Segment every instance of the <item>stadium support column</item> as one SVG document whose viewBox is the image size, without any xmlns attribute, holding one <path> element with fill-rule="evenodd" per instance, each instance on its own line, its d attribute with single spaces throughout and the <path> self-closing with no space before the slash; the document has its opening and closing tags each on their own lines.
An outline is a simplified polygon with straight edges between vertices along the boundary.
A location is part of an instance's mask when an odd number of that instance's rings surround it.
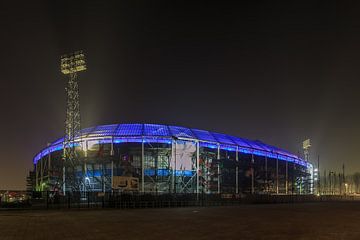
<svg viewBox="0 0 360 240">
<path fill-rule="evenodd" d="M 141 165 L 142 163 L 141 170 L 141 178 L 142 184 L 141 182 L 142 193 L 144 193 L 144 165 L 145 167 L 144 160 L 145 162 L 144 153 L 144 139 L 142 139 L 142 158 Z"/>
<path fill-rule="evenodd" d="M 38 190 L 38 167 L 39 161 L 37 161 L 35 165 L 35 183 L 36 181 L 35 186 L 36 190 Z"/>
<path fill-rule="evenodd" d="M 107 192 L 106 191 L 106 164 L 103 163 L 102 166 L 102 179 L 103 189 L 103 193 Z"/>
<path fill-rule="evenodd" d="M 51 154 L 49 151 L 48 158 L 48 183 L 51 184 L 51 176 L 50 178 L 51 171 L 50 173 L 51 169 L 50 171 L 51 167 Z"/>
<path fill-rule="evenodd" d="M 199 141 L 197 141 L 196 144 L 197 147 L 195 148 L 197 149 L 196 152 L 196 185 L 197 201 L 199 197 Z"/>
<path fill-rule="evenodd" d="M 85 141 L 84 144 L 85 147 L 84 148 L 85 152 L 84 150 L 84 157 L 87 158 L 88 154 L 88 141 Z"/>
<path fill-rule="evenodd" d="M 84 193 L 84 195 L 87 190 L 88 192 L 86 184 L 87 171 L 87 167 L 86 162 L 88 155 L 88 141 L 84 140 L 86 141 L 83 141 L 82 146 L 84 152 L 84 156 L 85 160 L 84 159 L 83 175 L 83 183 L 84 189 L 83 187 Z M 90 187 L 90 182 L 89 185 L 89 190 L 91 186 Z"/>
<path fill-rule="evenodd" d="M 45 159 L 40 159 L 40 188 L 42 192 L 43 190 L 43 179 L 44 167 L 43 160 Z"/>
<path fill-rule="evenodd" d="M 217 152 L 217 157 L 218 163 L 217 168 L 218 186 L 217 193 L 220 194 L 221 185 L 219 184 L 221 184 L 220 181 L 220 145 L 218 145 Z"/>
<path fill-rule="evenodd" d="M 267 156 L 265 156 L 265 182 L 264 180 L 265 184 L 265 190 L 267 194 L 269 190 L 268 185 L 268 167 Z"/>
<path fill-rule="evenodd" d="M 236 149 L 236 165 L 235 174 L 236 174 L 235 178 L 236 176 L 235 181 L 235 193 L 237 194 L 239 193 L 238 184 L 238 163 L 239 159 L 238 154 L 239 150 L 238 152 L 238 146 Z"/>
<path fill-rule="evenodd" d="M 114 173 L 113 168 L 114 170 L 114 163 L 112 159 L 111 164 L 111 193 L 113 189 L 113 179 Z"/>
<path fill-rule="evenodd" d="M 174 141 L 175 143 L 175 137 L 171 142 L 171 164 L 172 162 L 171 169 L 171 182 L 170 191 L 171 193 L 175 193 L 175 150 L 175 146 Z"/>
<path fill-rule="evenodd" d="M 62 175 L 63 179 L 63 194 L 65 197 L 66 193 L 66 181 L 65 183 L 66 176 L 65 169 L 66 171 L 65 165 L 64 163 L 63 170 L 63 177 Z"/>
<path fill-rule="evenodd" d="M 279 177 L 278 172 L 279 174 L 278 169 L 279 164 L 278 166 L 279 160 L 278 162 L 278 157 L 277 155 L 276 164 L 276 194 L 279 194 Z"/>
<path fill-rule="evenodd" d="M 114 162 L 113 158 L 114 154 L 114 139 L 112 136 L 111 143 L 111 149 L 110 153 L 111 157 L 111 189 L 110 187 L 111 191 L 112 193 L 113 188 L 113 184 L 114 168 Z"/>
<path fill-rule="evenodd" d="M 112 137 L 111 140 L 111 145 L 110 148 L 111 146 L 110 152 L 110 156 L 114 156 L 114 137 Z"/>
<path fill-rule="evenodd" d="M 295 188 L 295 160 L 293 163 L 292 174 L 290 175 L 292 175 L 291 179 L 292 177 L 292 182 L 291 186 L 292 184 L 292 188 L 291 190 L 293 195 L 295 190 L 295 193 L 297 193 L 297 190 Z"/>
<path fill-rule="evenodd" d="M 285 182 L 285 193 L 288 194 L 288 161 L 286 161 L 286 172 L 285 175 L 286 173 L 285 179 L 286 177 Z"/>
<path fill-rule="evenodd" d="M 86 184 L 87 172 L 87 166 L 86 161 L 84 161 L 83 172 L 83 184 L 84 182 L 83 187 L 84 185 L 83 190 L 85 195 L 86 190 L 87 191 L 86 187 L 87 188 Z"/>
<path fill-rule="evenodd" d="M 251 194 L 254 194 L 255 193 L 254 184 L 254 155 L 252 152 L 251 167 Z"/>
<path fill-rule="evenodd" d="M 173 191 L 176 195 L 177 189 L 177 178 L 176 180 L 177 176 L 177 142 L 175 138 L 174 141 L 174 163 L 173 180 Z"/>
</svg>

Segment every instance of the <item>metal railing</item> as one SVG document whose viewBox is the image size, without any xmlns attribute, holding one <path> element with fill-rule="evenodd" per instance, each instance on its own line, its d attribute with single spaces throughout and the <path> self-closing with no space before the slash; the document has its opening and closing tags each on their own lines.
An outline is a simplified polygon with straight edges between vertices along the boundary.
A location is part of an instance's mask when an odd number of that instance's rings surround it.
<svg viewBox="0 0 360 240">
<path fill-rule="evenodd" d="M 265 204 L 288 203 L 313 202 L 346 201 L 360 201 L 360 197 L 351 195 L 324 195 L 320 196 L 312 195 L 261 195 L 219 194 L 168 194 L 136 193 L 88 192 L 67 192 L 64 196 L 57 192 L 45 191 L 43 192 L 31 192 L 28 197 L 22 201 L 8 202 L 0 202 L 0 208 L 18 208 L 41 209 L 80 209 L 113 208 L 159 208 L 182 207 L 193 207 L 222 206 L 233 206 L 243 204 Z"/>
</svg>

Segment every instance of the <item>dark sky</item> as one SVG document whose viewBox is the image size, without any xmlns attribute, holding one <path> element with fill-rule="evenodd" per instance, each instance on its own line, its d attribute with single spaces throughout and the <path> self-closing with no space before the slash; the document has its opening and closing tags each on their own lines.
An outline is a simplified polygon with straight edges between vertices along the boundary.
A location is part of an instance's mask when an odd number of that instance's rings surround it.
<svg viewBox="0 0 360 240">
<path fill-rule="evenodd" d="M 0 189 L 24 189 L 27 172 L 32 168 L 32 158 L 43 147 L 63 134 L 65 113 L 65 77 L 59 72 L 59 59 L 61 54 L 81 49 L 86 51 L 88 70 L 80 75 L 82 126 L 87 127 L 99 124 L 145 122 L 150 123 L 171 124 L 220 132 L 263 141 L 297 153 L 301 148 L 302 139 L 311 138 L 313 144 L 312 157 L 320 155 L 322 167 L 339 171 L 344 161 L 348 172 L 360 171 L 359 153 L 360 115 L 359 81 L 360 77 L 360 8 L 347 1 L 248 1 L 238 1 L 239 5 L 235 5 L 231 2 L 169 1 L 165 2 L 153 1 L 63 1 L 51 0 L 47 1 L 0 1 L 0 68 L 1 72 L 0 99 L 2 136 L 0 140 Z"/>
</svg>

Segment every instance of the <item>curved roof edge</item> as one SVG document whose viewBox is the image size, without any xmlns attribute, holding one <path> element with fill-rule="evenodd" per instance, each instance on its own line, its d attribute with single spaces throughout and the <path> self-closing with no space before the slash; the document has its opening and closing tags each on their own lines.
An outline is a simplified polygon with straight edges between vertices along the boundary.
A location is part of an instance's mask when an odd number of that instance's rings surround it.
<svg viewBox="0 0 360 240">
<path fill-rule="evenodd" d="M 147 141 L 145 142 L 153 141 L 158 142 L 171 143 L 170 140 L 175 138 L 185 140 L 199 141 L 201 145 L 215 146 L 218 145 L 221 149 L 232 150 L 251 154 L 284 160 L 297 163 L 297 164 L 309 167 L 311 164 L 305 161 L 299 157 L 285 150 L 264 143 L 258 140 L 254 141 L 225 134 L 196 129 L 193 129 L 177 126 L 154 124 L 112 124 L 110 125 L 100 125 L 93 127 L 82 129 L 78 135 L 77 140 L 83 140 L 88 139 L 99 140 L 110 139 L 115 142 L 129 142 L 133 141 L 138 142 Z M 60 138 L 52 143 L 36 155 L 33 160 L 36 165 L 38 160 L 50 153 L 56 151 L 63 149 L 63 138 Z"/>
</svg>

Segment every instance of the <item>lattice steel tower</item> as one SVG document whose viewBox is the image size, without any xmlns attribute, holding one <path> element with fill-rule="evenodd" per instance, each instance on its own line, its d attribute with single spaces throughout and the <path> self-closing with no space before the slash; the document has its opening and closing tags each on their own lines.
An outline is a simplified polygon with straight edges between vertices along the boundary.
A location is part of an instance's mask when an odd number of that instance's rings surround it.
<svg viewBox="0 0 360 240">
<path fill-rule="evenodd" d="M 79 180 L 76 176 L 76 165 L 78 165 L 78 158 L 75 149 L 76 146 L 75 141 L 76 137 L 81 129 L 80 105 L 79 92 L 77 73 L 86 70 L 86 66 L 84 53 L 81 50 L 73 53 L 61 56 L 61 72 L 66 75 L 68 75 L 68 80 L 66 88 L 66 112 L 64 144 L 64 150 L 63 154 L 64 160 L 62 182 L 62 189 L 65 195 L 65 190 L 72 191 L 79 191 Z"/>
</svg>

